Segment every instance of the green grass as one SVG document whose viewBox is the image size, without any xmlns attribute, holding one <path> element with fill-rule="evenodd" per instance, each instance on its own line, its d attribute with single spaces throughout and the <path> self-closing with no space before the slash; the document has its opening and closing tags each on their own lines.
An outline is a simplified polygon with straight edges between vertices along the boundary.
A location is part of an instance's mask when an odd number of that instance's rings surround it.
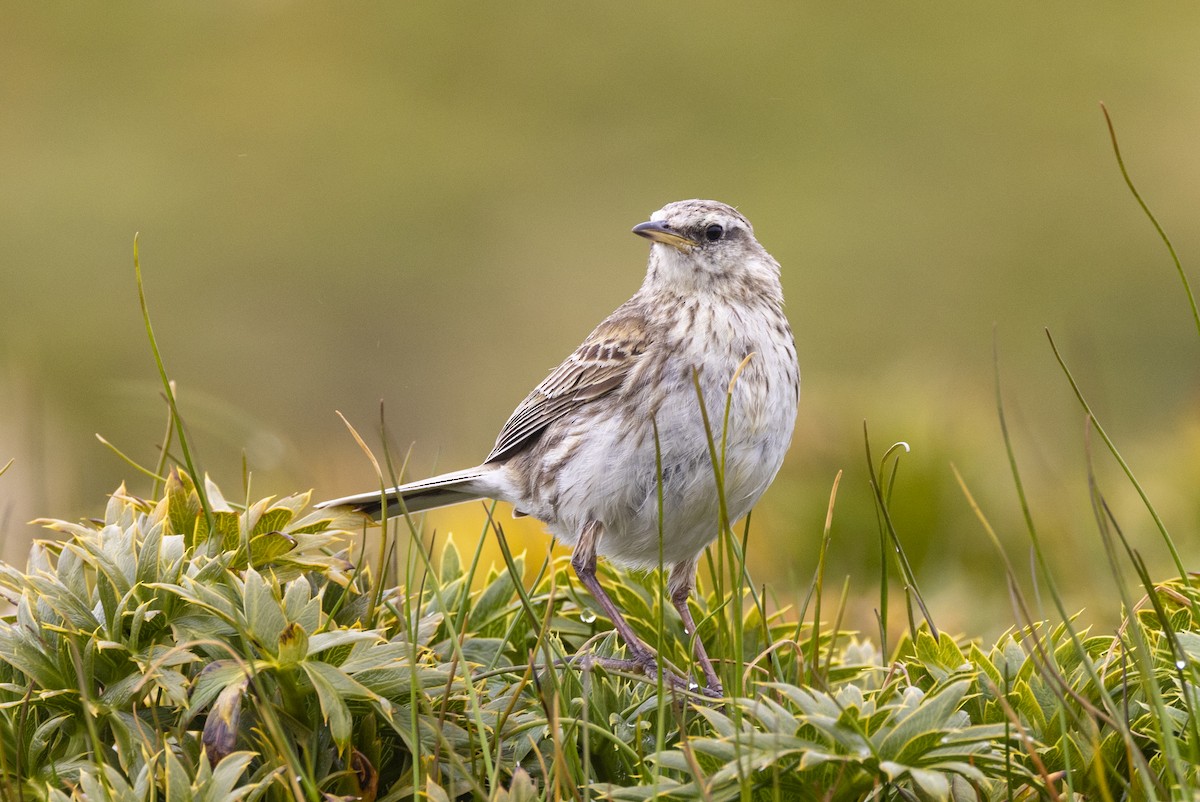
<svg viewBox="0 0 1200 802">
<path fill-rule="evenodd" d="M 740 617 L 726 597 L 708 592 L 694 610 L 727 687 L 743 690 L 720 705 L 663 690 L 654 678 L 610 672 L 571 656 L 621 654 L 606 622 L 574 581 L 568 561 L 512 555 L 502 570 L 481 566 L 452 542 L 410 536 L 364 548 L 353 519 L 307 510 L 305 495 L 232 506 L 215 485 L 207 486 L 211 526 L 189 475 L 173 469 L 158 500 L 114 492 L 101 521 L 44 523 L 64 539 L 38 543 L 26 570 L 0 567 L 0 589 L 16 608 L 0 625 L 0 791 L 6 799 L 286 799 L 362 798 L 577 799 L 1059 798 L 1073 792 L 1091 799 L 1174 799 L 1200 789 L 1196 683 L 1200 676 L 1200 591 L 1195 576 L 1148 585 L 1117 633 L 1092 633 L 1073 619 L 1019 625 L 993 645 L 957 639 L 922 622 L 884 655 L 867 640 L 789 610 L 766 614 L 736 557 L 725 588 L 744 601 Z M 690 651 L 678 620 L 663 608 L 661 573 L 627 575 L 605 570 L 604 583 L 646 641 L 660 643 L 664 659 L 687 671 Z M 369 551 L 391 554 L 384 570 L 400 574 L 381 591 Z M 1138 565 L 1114 532 L 1114 570 Z M 721 547 L 736 555 L 742 542 L 728 538 Z"/>
</svg>

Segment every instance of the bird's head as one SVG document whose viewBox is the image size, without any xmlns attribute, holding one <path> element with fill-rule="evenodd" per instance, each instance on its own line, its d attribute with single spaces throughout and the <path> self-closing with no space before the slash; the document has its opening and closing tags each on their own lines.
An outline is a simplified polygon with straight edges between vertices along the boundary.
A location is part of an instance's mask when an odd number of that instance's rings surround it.
<svg viewBox="0 0 1200 802">
<path fill-rule="evenodd" d="M 747 219 L 731 206 L 713 200 L 687 200 L 670 203 L 652 214 L 649 220 L 634 227 L 633 232 L 652 241 L 647 281 L 682 291 L 698 291 L 706 288 L 719 291 L 745 285 L 753 291 L 779 287 L 779 266 L 754 237 L 753 228 Z"/>
</svg>

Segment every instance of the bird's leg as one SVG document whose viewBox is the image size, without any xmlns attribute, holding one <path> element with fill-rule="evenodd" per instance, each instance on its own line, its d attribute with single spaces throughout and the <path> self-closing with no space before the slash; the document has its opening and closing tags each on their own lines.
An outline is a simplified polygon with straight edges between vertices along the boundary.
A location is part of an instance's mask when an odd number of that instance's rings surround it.
<svg viewBox="0 0 1200 802">
<path fill-rule="evenodd" d="M 585 523 L 572 555 L 572 565 L 580 580 L 601 607 L 628 648 L 634 661 L 647 670 L 655 667 L 655 658 L 649 648 L 639 639 L 609 596 L 602 587 L 596 577 L 596 552 L 600 538 L 603 534 L 603 526 L 598 520 Z"/>
<path fill-rule="evenodd" d="M 697 568 L 697 560 L 693 559 L 682 563 L 675 564 L 671 571 L 668 582 L 668 589 L 671 600 L 682 620 L 686 633 L 694 642 L 695 655 L 707 681 L 705 691 L 707 695 L 720 697 L 724 694 L 722 684 L 707 654 L 703 643 L 696 631 L 696 627 L 687 602 L 694 587 Z"/>
</svg>

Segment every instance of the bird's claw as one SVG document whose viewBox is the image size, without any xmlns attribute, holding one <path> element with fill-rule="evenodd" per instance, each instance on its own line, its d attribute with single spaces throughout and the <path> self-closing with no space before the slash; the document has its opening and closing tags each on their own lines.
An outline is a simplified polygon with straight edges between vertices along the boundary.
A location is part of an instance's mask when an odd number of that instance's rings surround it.
<svg viewBox="0 0 1200 802">
<path fill-rule="evenodd" d="M 619 671 L 642 674 L 651 679 L 657 678 L 659 670 L 659 662 L 651 652 L 635 653 L 631 658 L 602 657 L 591 654 L 583 655 L 579 662 L 584 666 L 597 665 L 609 671 Z M 662 670 L 664 685 L 674 690 L 687 691 L 698 694 L 710 699 L 718 700 L 724 697 L 723 687 L 719 681 L 702 686 L 694 680 L 681 676 L 665 666 Z"/>
</svg>

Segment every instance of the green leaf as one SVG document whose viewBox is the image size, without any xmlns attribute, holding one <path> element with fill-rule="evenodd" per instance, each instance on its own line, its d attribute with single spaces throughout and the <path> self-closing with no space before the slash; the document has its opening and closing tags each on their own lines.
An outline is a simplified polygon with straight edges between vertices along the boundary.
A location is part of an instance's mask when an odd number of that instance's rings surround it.
<svg viewBox="0 0 1200 802">
<path fill-rule="evenodd" d="M 705 719 L 717 734 L 723 738 L 731 738 L 735 736 L 737 729 L 730 718 L 714 709 L 703 707 L 697 707 L 696 711 L 701 717 Z"/>
<path fill-rule="evenodd" d="M 134 694 L 142 684 L 144 678 L 141 673 L 132 673 L 107 685 L 99 700 L 111 708 L 121 709 L 126 707 L 134 698 Z"/>
<path fill-rule="evenodd" d="M 962 651 L 949 634 L 943 631 L 939 634 L 938 645 L 938 658 L 941 664 L 951 671 L 960 671 L 971 666 Z"/>
<path fill-rule="evenodd" d="M 907 770 L 914 783 L 926 796 L 938 800 L 950 799 L 950 780 L 944 773 L 912 767 Z"/>
<path fill-rule="evenodd" d="M 288 623 L 283 613 L 281 605 L 272 588 L 256 570 L 248 569 L 245 576 L 243 602 L 247 627 L 254 638 L 269 651 L 275 649 L 284 630 Z"/>
<path fill-rule="evenodd" d="M 163 762 L 163 783 L 166 787 L 165 802 L 190 802 L 193 798 L 190 780 L 186 769 L 183 764 L 176 756 L 173 750 L 168 748 L 159 753 Z"/>
<path fill-rule="evenodd" d="M 729 764 L 739 756 L 738 747 L 734 742 L 730 741 L 707 738 L 699 738 L 690 741 L 691 748 L 697 753 L 711 757 L 721 764 Z"/>
<path fill-rule="evenodd" d="M 279 638 L 277 650 L 278 662 L 281 667 L 288 667 L 297 663 L 304 659 L 308 653 L 309 645 L 309 638 L 303 627 L 293 622 L 286 626 Z"/>
<path fill-rule="evenodd" d="M 251 532 L 251 537 L 283 530 L 294 517 L 295 513 L 290 509 L 283 507 L 273 506 L 262 514 L 258 519 Z"/>
<path fill-rule="evenodd" d="M 943 688 L 936 694 L 924 697 L 877 742 L 877 751 L 884 759 L 895 759 L 904 752 L 905 746 L 911 741 L 933 731 L 943 731 L 953 726 L 952 716 L 957 710 L 970 685 L 969 681 L 961 680 Z"/>
<path fill-rule="evenodd" d="M 54 688 L 73 687 L 73 683 L 68 683 L 58 665 L 50 658 L 42 644 L 36 641 L 36 636 L 27 629 L 0 625 L 0 660 L 26 675 L 38 687 L 46 689 Z"/>
<path fill-rule="evenodd" d="M 425 796 L 432 802 L 450 802 L 450 798 L 446 791 L 429 776 L 426 781 L 425 792 Z"/>
<path fill-rule="evenodd" d="M 415 681 L 419 689 L 440 689 L 446 687 L 449 673 L 439 668 L 418 668 L 404 666 L 390 669 L 381 668 L 371 669 L 353 673 L 354 679 L 372 692 L 381 697 L 400 702 L 406 702 Z"/>
<path fill-rule="evenodd" d="M 981 682 L 980 686 L 988 698 L 994 698 L 998 694 L 1003 694 L 1006 687 L 1004 677 L 988 657 L 976 644 L 972 643 L 969 648 L 969 660 L 991 682 Z"/>
<path fill-rule="evenodd" d="M 304 578 L 298 578 L 286 584 L 284 589 L 283 600 L 284 613 L 287 619 L 300 625 L 308 632 L 316 631 L 322 625 L 321 599 L 313 596 L 308 580 Z"/>
<path fill-rule="evenodd" d="M 221 548 L 226 551 L 236 550 L 241 544 L 241 524 L 240 517 L 235 512 L 227 510 L 221 510 L 213 512 L 214 536 L 221 544 Z"/>
<path fill-rule="evenodd" d="M 1046 714 L 1028 682 L 1023 679 L 1017 682 L 1013 689 L 1013 695 L 1018 701 L 1018 712 L 1032 727 L 1035 735 L 1041 735 L 1046 729 Z"/>
<path fill-rule="evenodd" d="M 168 476 L 165 489 L 171 533 L 184 536 L 186 547 L 191 548 L 196 546 L 197 521 L 201 517 L 202 509 L 192 479 L 174 467 Z"/>
<path fill-rule="evenodd" d="M 211 776 L 205 784 L 197 798 L 199 802 L 232 802 L 256 791 L 261 784 L 269 781 L 270 777 L 264 779 L 261 783 L 247 784 L 235 789 L 241 777 L 253 759 L 257 757 L 257 753 L 244 751 L 229 754 L 213 768 Z"/>
<path fill-rule="evenodd" d="M 783 707 L 769 697 L 763 696 L 753 700 L 747 700 L 746 712 L 755 718 L 763 731 L 770 733 L 785 733 L 790 734 L 796 732 L 799 727 L 799 721 Z"/>
<path fill-rule="evenodd" d="M 212 702 L 224 689 L 232 684 L 245 685 L 245 669 L 234 660 L 223 660 L 211 663 L 204 668 L 196 678 L 191 696 L 191 706 L 185 714 L 185 719 L 189 719 Z"/>
<path fill-rule="evenodd" d="M 96 802 L 100 800 L 111 800 L 115 802 L 121 802 L 133 796 L 133 790 L 117 768 L 107 764 L 103 764 L 98 767 L 100 772 L 82 771 L 80 777 L 80 785 L 88 802 Z M 102 782 L 98 777 L 101 773 L 104 778 Z"/>
<path fill-rule="evenodd" d="M 928 629 L 923 628 L 917 632 L 913 645 L 916 656 L 920 662 L 926 664 L 936 662 L 938 657 L 939 649 L 938 642 Z"/>
<path fill-rule="evenodd" d="M 1010 684 L 1015 683 L 1017 679 L 1027 675 L 1033 670 L 1033 665 L 1023 649 L 1010 635 L 1006 635 L 992 650 L 992 663 L 1001 676 L 1007 678 Z"/>
<path fill-rule="evenodd" d="M 1179 644 L 1189 659 L 1194 662 L 1200 662 L 1200 632 L 1180 631 L 1175 633 Z"/>
<path fill-rule="evenodd" d="M 234 511 L 215 482 L 205 473 L 204 478 L 204 482 L 206 494 L 210 509 L 213 513 L 226 512 L 234 512 Z"/>
<path fill-rule="evenodd" d="M 300 664 L 312 683 L 317 693 L 323 715 L 329 725 L 332 738 L 340 750 L 344 750 L 349 744 L 351 735 L 351 715 L 344 699 L 377 699 L 376 695 L 366 688 L 352 679 L 337 667 L 317 661 L 307 661 Z"/>
<path fill-rule="evenodd" d="M 460 554 L 452 538 L 448 536 L 443 546 L 440 564 L 440 578 L 443 586 L 461 577 L 463 574 Z"/>
<path fill-rule="evenodd" d="M 519 767 L 514 770 L 509 788 L 507 790 L 501 789 L 497 790 L 492 798 L 492 802 L 536 802 L 539 798 L 536 785 L 527 772 Z"/>
<path fill-rule="evenodd" d="M 410 657 L 414 651 L 413 647 L 404 641 L 371 642 L 364 640 L 355 644 L 351 652 L 341 665 L 341 669 L 351 674 L 372 669 L 406 667 L 410 665 Z"/>
<path fill-rule="evenodd" d="M 52 741 L 60 737 L 60 733 L 70 725 L 75 723 L 69 714 L 64 713 L 52 717 L 38 725 L 30 737 L 28 744 L 28 760 L 31 765 L 37 765 L 43 763 L 43 754 Z"/>
<path fill-rule="evenodd" d="M 145 584 L 161 580 L 160 569 L 161 554 L 163 546 L 163 535 L 164 527 L 161 522 L 153 525 L 144 533 L 142 542 L 137 551 L 137 563 L 135 577 L 136 583 Z"/>
<path fill-rule="evenodd" d="M 249 546 L 250 558 L 250 565 L 256 568 L 266 565 L 296 548 L 297 541 L 291 536 L 279 531 L 272 531 L 256 535 L 251 538 Z"/>
<path fill-rule="evenodd" d="M 467 630 L 471 632 L 480 632 L 485 624 L 515 597 L 515 586 L 512 576 L 505 570 L 495 578 L 474 601 L 468 619 Z M 520 557 L 513 560 L 519 574 L 523 571 L 523 561 Z"/>
<path fill-rule="evenodd" d="M 52 578 L 44 576 L 29 576 L 27 582 L 38 593 L 38 601 L 47 605 L 66 622 L 74 628 L 83 632 L 91 632 L 104 622 L 99 620 L 87 604 L 88 599 L 70 592 Z"/>
<path fill-rule="evenodd" d="M 969 668 L 969 664 L 962 652 L 949 634 L 942 632 L 936 640 L 927 630 L 923 629 L 918 632 L 914 646 L 917 658 L 936 680 L 940 681 L 952 674 Z"/>
<path fill-rule="evenodd" d="M 818 749 L 810 749 L 804 751 L 801 756 L 798 766 L 801 770 L 806 770 L 827 762 L 836 761 L 845 761 L 845 756 L 822 751 Z"/>
<path fill-rule="evenodd" d="M 347 629 L 340 629 L 315 634 L 309 637 L 309 645 L 308 652 L 309 656 L 318 654 L 329 649 L 345 645 L 360 643 L 377 643 L 381 641 L 381 637 L 378 632 Z"/>
</svg>

